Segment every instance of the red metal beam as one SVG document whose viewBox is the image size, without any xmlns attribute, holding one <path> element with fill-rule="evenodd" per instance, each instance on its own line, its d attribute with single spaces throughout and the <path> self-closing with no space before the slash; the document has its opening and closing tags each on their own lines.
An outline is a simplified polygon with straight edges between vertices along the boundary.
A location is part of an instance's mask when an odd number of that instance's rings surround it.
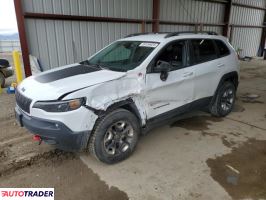
<svg viewBox="0 0 266 200">
<path fill-rule="evenodd" d="M 21 3 L 21 0 L 14 0 L 15 11 L 16 13 L 17 23 L 19 34 L 20 42 L 22 53 L 23 62 L 25 74 L 26 77 L 31 76 L 31 70 L 30 66 L 29 53 L 26 36 L 25 28 L 25 24 L 23 15 L 23 11 Z"/>
<path fill-rule="evenodd" d="M 159 32 L 159 14 L 160 6 L 159 8 L 160 4 L 160 0 L 153 0 L 153 4 L 152 19 L 153 23 L 152 24 L 152 32 Z"/>
<path fill-rule="evenodd" d="M 145 21 L 142 21 L 141 28 L 141 32 L 144 33 L 145 33 L 145 23 L 146 25 Z"/>
<path fill-rule="evenodd" d="M 211 3 L 215 3 L 226 4 L 227 2 L 227 0 L 198 0 L 196 1 L 201 1 Z"/>
<path fill-rule="evenodd" d="M 139 19 L 116 18 L 105 17 L 85 16 L 71 15 L 55 14 L 35 13 L 26 12 L 24 15 L 25 18 L 39 19 L 52 20 L 60 20 L 81 21 L 86 21 L 103 22 L 107 22 L 128 23 L 134 23 L 141 24 L 142 26 L 146 24 L 151 24 L 158 26 L 159 24 L 180 25 L 184 25 L 193 26 L 201 24 L 199 23 L 190 22 L 170 21 L 165 21 L 156 19 L 152 20 L 146 19 L 145 20 Z M 220 23 L 204 23 L 205 26 L 223 26 L 226 24 Z M 153 32 L 159 32 L 157 27 L 152 27 L 154 28 Z"/>
<path fill-rule="evenodd" d="M 266 26 L 264 25 L 258 26 L 260 25 L 246 25 L 234 24 L 230 24 L 229 26 L 241 28 L 265 28 Z"/>
<path fill-rule="evenodd" d="M 105 17 L 87 16 L 72 15 L 56 14 L 51 14 L 39 13 L 35 13 L 25 12 L 24 15 L 25 18 L 30 18 L 52 20 L 63 20 L 80 21 L 84 21 L 103 22 L 107 22 L 126 23 L 137 23 L 142 24 L 143 20 L 139 19 L 118 18 L 109 17 Z M 146 20 L 146 22 L 152 22 L 152 20 Z"/>
<path fill-rule="evenodd" d="M 249 5 L 240 3 L 233 2 L 232 5 L 240 7 L 248 8 L 252 9 L 261 10 L 266 10 L 266 8 L 265 7 L 261 7 Z"/>
<path fill-rule="evenodd" d="M 23 14 L 25 18 L 39 19 L 52 20 L 60 20 L 81 21 L 87 21 L 102 22 L 106 22 L 127 23 L 134 23 L 141 24 L 143 27 L 143 24 L 153 24 L 153 32 L 160 32 L 156 30 L 158 30 L 158 26 L 159 24 L 178 25 L 182 25 L 193 26 L 202 24 L 204 26 L 226 26 L 226 24 L 224 23 L 200 23 L 190 22 L 172 21 L 160 20 L 156 19 L 152 20 L 146 19 L 145 20 L 139 19 L 116 18 L 105 17 L 85 16 L 71 15 L 55 14 L 35 13 L 31 13 L 27 12 Z M 229 24 L 229 26 L 239 27 L 248 28 L 262 28 L 266 26 L 263 26 L 243 25 L 235 24 Z M 16 1 L 18 0 L 13 0 Z M 159 0 L 154 0 L 157 1 Z"/>
<path fill-rule="evenodd" d="M 189 22 L 173 21 L 166 21 L 160 20 L 159 22 L 160 24 L 171 25 L 178 25 L 193 26 L 199 25 L 210 26 L 223 26 L 226 24 L 220 23 L 201 23 Z"/>
<path fill-rule="evenodd" d="M 223 36 L 228 37 L 229 35 L 229 29 L 230 19 L 232 7 L 232 0 L 228 0 L 226 4 L 225 3 L 224 19 L 225 26 L 223 28 Z"/>
</svg>

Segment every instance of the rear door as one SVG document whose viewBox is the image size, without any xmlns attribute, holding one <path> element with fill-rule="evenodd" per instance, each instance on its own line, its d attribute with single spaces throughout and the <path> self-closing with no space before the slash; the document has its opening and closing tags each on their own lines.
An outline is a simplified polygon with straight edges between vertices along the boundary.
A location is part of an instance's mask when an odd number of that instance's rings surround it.
<svg viewBox="0 0 266 200">
<path fill-rule="evenodd" d="M 218 62 L 217 66 L 218 70 L 218 76 L 221 77 L 226 73 L 228 69 L 234 69 L 235 67 L 235 55 L 231 54 L 230 50 L 229 49 L 225 43 L 221 40 L 217 40 L 219 39 L 215 40 L 214 40 L 218 54 Z M 218 83 L 217 81 L 217 87 L 218 85 L 219 81 Z"/>
<path fill-rule="evenodd" d="M 207 97 L 209 97 L 213 96 L 215 90 L 217 85 L 217 80 L 219 83 L 219 74 L 218 70 L 220 66 L 221 68 L 222 63 L 219 63 L 218 59 L 217 50 L 215 46 L 214 41 L 210 39 L 192 39 L 190 40 L 190 44 L 192 55 L 193 61 L 192 61 L 195 74 L 194 80 L 195 82 L 194 95 L 194 99 L 197 100 Z"/>
</svg>

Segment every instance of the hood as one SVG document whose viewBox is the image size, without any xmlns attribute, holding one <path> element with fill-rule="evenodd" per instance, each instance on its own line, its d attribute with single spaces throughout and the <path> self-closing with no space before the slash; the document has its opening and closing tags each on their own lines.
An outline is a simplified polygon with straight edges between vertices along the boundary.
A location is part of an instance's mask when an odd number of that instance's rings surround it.
<svg viewBox="0 0 266 200">
<path fill-rule="evenodd" d="M 19 85 L 18 90 L 25 96 L 34 100 L 39 100 L 43 101 L 48 100 L 56 100 L 63 95 L 88 87 L 98 84 L 113 80 L 120 78 L 126 74 L 125 72 L 118 72 L 107 70 L 103 70 L 93 66 L 84 65 L 80 64 L 74 64 L 47 71 L 38 75 L 27 78 Z"/>
</svg>

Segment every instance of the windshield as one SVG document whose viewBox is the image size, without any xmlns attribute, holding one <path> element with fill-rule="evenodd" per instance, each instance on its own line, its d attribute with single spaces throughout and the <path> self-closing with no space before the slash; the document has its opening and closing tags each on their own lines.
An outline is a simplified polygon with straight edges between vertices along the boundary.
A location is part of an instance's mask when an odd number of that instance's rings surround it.
<svg viewBox="0 0 266 200">
<path fill-rule="evenodd" d="M 131 41 L 119 41 L 112 44 L 103 50 L 98 53 L 90 59 L 89 59 L 87 63 L 93 65 L 99 65 L 100 67 L 115 71 L 121 71 L 125 72 L 129 70 L 131 70 L 135 68 L 143 62 L 147 57 L 158 45 L 158 43 L 153 42 Z"/>
</svg>

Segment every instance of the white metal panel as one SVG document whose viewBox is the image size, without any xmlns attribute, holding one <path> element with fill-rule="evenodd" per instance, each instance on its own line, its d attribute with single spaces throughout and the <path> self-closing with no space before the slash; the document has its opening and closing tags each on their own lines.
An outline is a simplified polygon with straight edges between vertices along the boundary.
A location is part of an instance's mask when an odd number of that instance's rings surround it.
<svg viewBox="0 0 266 200">
<path fill-rule="evenodd" d="M 260 40 L 262 32 L 262 28 L 233 28 L 232 31 L 232 45 L 233 45 L 235 49 L 241 49 L 244 51 L 241 51 L 241 56 L 256 56 L 259 48 Z M 262 26 L 265 12 L 266 11 L 236 6 L 233 6 L 232 10 L 231 21 L 232 24 L 249 25 Z M 234 0 L 233 2 L 249 5 L 261 7 L 266 7 L 266 0 Z"/>
<path fill-rule="evenodd" d="M 193 26 L 187 26 L 171 25 L 160 25 L 160 31 L 163 32 L 171 32 L 186 31 L 195 31 L 195 27 Z"/>
<path fill-rule="evenodd" d="M 262 30 L 261 28 L 233 28 L 232 40 L 232 44 L 235 49 L 242 49 L 240 56 L 249 56 L 251 57 L 256 56 L 259 48 L 260 41 Z"/>
<path fill-rule="evenodd" d="M 187 26 L 181 25 L 183 26 L 179 25 L 180 26 L 174 25 L 160 25 L 160 30 L 163 32 L 167 32 L 184 31 L 195 31 L 195 27 L 193 26 Z M 219 34 L 222 34 L 222 27 L 214 26 L 204 26 L 203 29 L 203 31 L 211 31 L 215 32 Z"/>
<path fill-rule="evenodd" d="M 111 42 L 131 33 L 141 32 L 141 24 L 114 23 L 82 22 L 74 21 L 48 20 L 30 19 L 26 19 L 27 41 L 28 39 L 30 54 L 31 54 L 39 58 L 42 66 L 46 70 L 55 67 L 76 62 L 82 61 Z"/>
<path fill-rule="evenodd" d="M 162 0 L 160 3 L 160 19 L 162 20 L 175 21 L 194 22 L 211 23 L 221 23 L 223 20 L 223 15 L 225 7 L 225 5 L 223 4 L 211 3 L 202 1 L 186 0 Z"/>
<path fill-rule="evenodd" d="M 35 20 L 29 19 L 27 19 L 25 24 L 26 28 L 27 41 L 29 48 L 34 54 L 37 58 L 40 58 L 39 46 L 38 39 L 37 30 Z"/>
<path fill-rule="evenodd" d="M 203 31 L 210 31 L 215 32 L 219 34 L 222 34 L 223 28 L 224 27 L 216 26 L 204 26 L 203 29 Z"/>
<path fill-rule="evenodd" d="M 62 14 L 90 16 L 115 17 L 129 18 L 144 19 L 151 19 L 152 15 L 152 0 L 22 0 L 23 7 L 26 12 L 35 12 L 55 14 Z M 84 10 L 88 10 L 87 14 Z M 64 8 L 62 12 L 62 7 Z"/>
<path fill-rule="evenodd" d="M 250 25 L 254 25 L 261 26 L 263 22 L 264 16 L 264 12 L 266 11 L 248 8 L 233 6 L 232 9 L 231 23 L 233 24 Z"/>
<path fill-rule="evenodd" d="M 233 0 L 233 2 L 238 3 L 249 5 L 261 7 L 266 7 L 266 1 L 264 0 Z"/>
</svg>

